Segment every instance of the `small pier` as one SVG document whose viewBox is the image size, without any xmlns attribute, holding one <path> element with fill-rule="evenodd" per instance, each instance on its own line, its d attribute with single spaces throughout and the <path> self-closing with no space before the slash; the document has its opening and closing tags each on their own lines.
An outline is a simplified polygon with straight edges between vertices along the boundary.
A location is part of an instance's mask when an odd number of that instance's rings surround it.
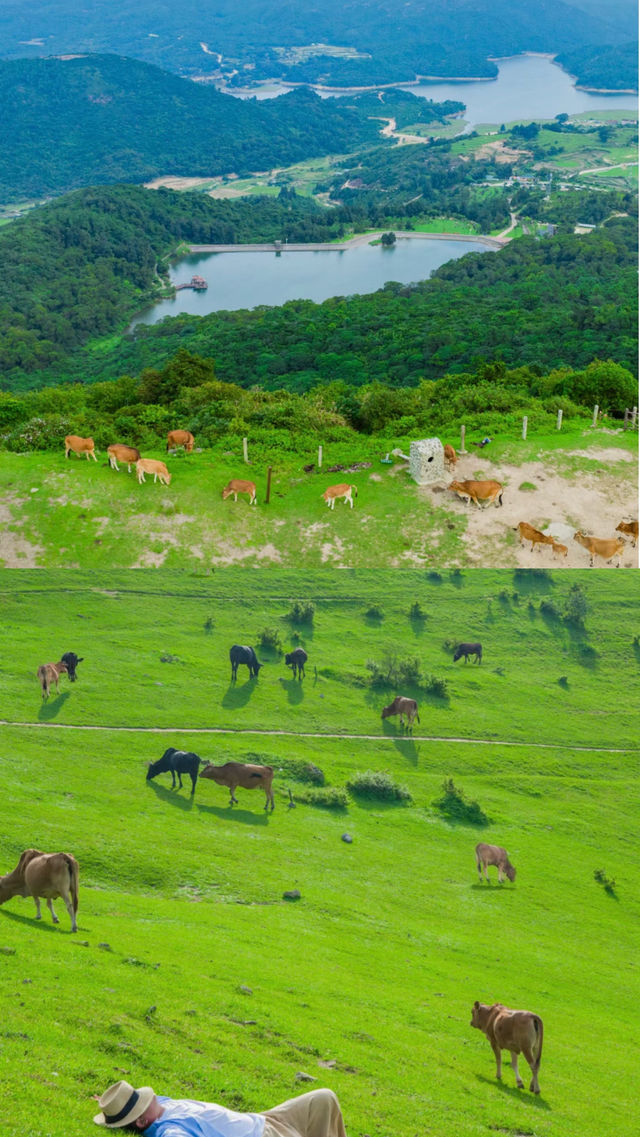
<svg viewBox="0 0 640 1137">
<path fill-rule="evenodd" d="M 202 277 L 198 275 L 194 275 L 189 282 L 175 285 L 175 290 L 177 291 L 185 289 L 192 289 L 198 291 L 203 291 L 208 288 L 207 281 Z"/>
</svg>

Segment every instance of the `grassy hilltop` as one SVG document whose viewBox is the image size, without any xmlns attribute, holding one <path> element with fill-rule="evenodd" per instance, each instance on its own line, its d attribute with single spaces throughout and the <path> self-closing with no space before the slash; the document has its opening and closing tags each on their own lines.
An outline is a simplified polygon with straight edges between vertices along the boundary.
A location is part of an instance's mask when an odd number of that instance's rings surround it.
<svg viewBox="0 0 640 1137">
<path fill-rule="evenodd" d="M 79 933 L 73 937 L 59 901 L 60 928 L 34 922 L 32 901 L 15 899 L 0 909 L 0 981 L 6 1018 L 0 1033 L 2 1131 L 13 1137 L 61 1137 L 90 1130 L 94 1095 L 119 1076 L 172 1094 L 224 1100 L 236 1108 L 260 1109 L 310 1087 L 295 1078 L 301 1072 L 338 1091 L 351 1137 L 426 1134 L 462 1137 L 508 1132 L 554 1137 L 600 1137 L 604 1129 L 628 1137 L 637 987 L 633 941 L 638 916 L 633 859 L 638 758 L 635 712 L 638 703 L 637 582 L 628 573 L 311 573 L 302 587 L 296 573 L 188 575 L 91 574 L 51 572 L 1 574 L 0 670 L 4 694 L 0 746 L 5 802 L 0 871 L 12 869 L 22 848 L 68 849 L 81 865 Z M 475 998 L 537 1010 L 546 1023 L 540 1099 L 516 1090 L 508 1064 L 500 1087 L 488 1043 L 468 1025 Z M 145 786 L 145 764 L 172 744 L 217 761 L 251 758 L 275 766 L 276 812 L 264 815 L 262 795 L 239 791 L 239 806 L 229 810 L 226 791 L 210 782 L 172 793 L 167 775 Z M 379 714 L 397 688 L 371 686 L 368 661 L 414 674 L 400 689 L 420 700 L 421 722 L 410 739 Z M 514 885 L 478 885 L 472 848 L 479 839 L 506 845 L 519 874 Z M 41 705 L 35 667 L 69 649 L 83 656 L 77 683 Z M 484 827 L 448 817 L 435 805 L 448 778 L 486 813 Z M 265 664 L 257 681 L 229 682 L 228 647 L 235 641 L 254 644 Z M 347 781 L 366 770 L 382 774 L 412 797 L 385 801 L 347 793 Z M 260 646 L 265 629 L 287 649 L 301 641 L 310 653 L 306 680 L 294 683 L 279 654 Z M 465 638 L 483 641 L 482 667 L 452 663 L 452 643 Z M 290 615 L 295 598 L 314 603 L 313 622 L 295 625 Z M 302 780 L 308 762 L 324 771 L 324 788 Z M 597 869 L 616 882 L 610 895 L 593 877 Z M 298 888 L 298 903 L 283 901 L 283 891 Z"/>
</svg>

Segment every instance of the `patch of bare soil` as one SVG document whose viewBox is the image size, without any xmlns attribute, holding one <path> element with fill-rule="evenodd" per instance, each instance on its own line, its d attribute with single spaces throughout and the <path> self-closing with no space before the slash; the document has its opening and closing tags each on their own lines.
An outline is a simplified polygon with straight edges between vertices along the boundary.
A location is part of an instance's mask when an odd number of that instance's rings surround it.
<svg viewBox="0 0 640 1137">
<path fill-rule="evenodd" d="M 510 147 L 504 144 L 500 139 L 493 142 L 485 143 L 477 149 L 473 151 L 473 155 L 476 160 L 490 158 L 494 158 L 497 163 L 510 164 L 519 158 L 525 156 L 531 156 L 531 152 L 527 150 L 521 150 Z"/>
<path fill-rule="evenodd" d="M 259 547 L 246 547 L 240 548 L 229 542 L 217 542 L 217 552 L 210 556 L 211 565 L 224 566 L 236 564 L 249 559 L 255 559 L 263 562 L 282 563 L 282 555 L 272 542 Z"/>
<path fill-rule="evenodd" d="M 597 538 L 620 537 L 615 528 L 620 521 L 637 517 L 637 491 L 632 468 L 622 477 L 620 471 L 581 472 L 567 476 L 561 473 L 562 455 L 557 455 L 557 467 L 553 463 L 553 455 L 546 461 L 533 461 L 516 466 L 505 463 L 493 464 L 485 455 L 473 453 L 459 458 L 453 477 L 457 480 L 496 479 L 504 485 L 502 508 L 491 505 L 485 508 L 465 503 L 454 494 L 439 487 L 419 487 L 419 494 L 434 505 L 468 515 L 468 526 L 463 538 L 467 551 L 469 565 L 476 567 L 550 567 L 589 568 L 589 553 L 572 538 L 577 529 Z M 522 520 L 567 546 L 567 556 L 555 555 L 551 546 L 538 546 L 532 552 L 530 542 L 521 547 L 516 528 Z M 598 559 L 597 567 L 615 567 L 618 559 L 622 567 L 638 567 L 638 552 L 628 541 L 623 552 L 610 566 Z M 627 462 L 626 452 L 614 449 L 610 452 L 596 449 L 585 455 L 601 460 Z"/>
<path fill-rule="evenodd" d="M 0 565 L 5 568 L 34 568 L 38 566 L 39 560 L 44 551 L 43 547 L 27 540 L 9 527 L 17 522 L 11 512 L 11 504 L 22 505 L 24 499 L 5 494 L 4 499 L 0 506 Z"/>
</svg>

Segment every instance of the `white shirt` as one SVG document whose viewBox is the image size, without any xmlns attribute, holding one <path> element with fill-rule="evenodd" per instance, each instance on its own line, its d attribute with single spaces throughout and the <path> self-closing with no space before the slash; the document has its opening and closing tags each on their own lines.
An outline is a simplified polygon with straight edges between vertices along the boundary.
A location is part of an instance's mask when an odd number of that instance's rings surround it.
<svg viewBox="0 0 640 1137">
<path fill-rule="evenodd" d="M 175 1100 L 157 1095 L 157 1099 L 164 1111 L 160 1118 L 144 1130 L 145 1137 L 197 1137 L 262 1137 L 266 1118 L 261 1114 L 235 1112 L 217 1104 L 185 1099 Z"/>
</svg>

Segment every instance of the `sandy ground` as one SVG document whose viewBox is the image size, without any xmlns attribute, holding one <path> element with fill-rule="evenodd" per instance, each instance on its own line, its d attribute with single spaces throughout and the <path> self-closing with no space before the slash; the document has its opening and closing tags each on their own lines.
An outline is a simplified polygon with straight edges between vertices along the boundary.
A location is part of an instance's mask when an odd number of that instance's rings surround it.
<svg viewBox="0 0 640 1137">
<path fill-rule="evenodd" d="M 423 487 L 419 491 L 426 501 L 458 513 L 467 513 L 469 522 L 465 538 L 470 564 L 475 567 L 550 567 L 589 568 L 589 553 L 572 538 L 577 529 L 597 538 L 619 537 L 615 530 L 619 521 L 637 518 L 638 505 L 635 478 L 620 477 L 619 467 L 635 466 L 632 454 L 624 449 L 571 450 L 567 456 L 596 459 L 611 464 L 611 469 L 562 476 L 553 466 L 551 458 L 515 466 L 504 463 L 494 464 L 480 453 L 472 453 L 460 458 L 455 468 L 455 480 L 496 479 L 505 486 L 502 507 L 490 506 L 481 509 L 462 500 L 442 487 Z M 532 552 L 530 542 L 521 547 L 516 529 L 522 520 L 567 546 L 567 557 L 554 554 L 551 546 L 539 546 Z M 638 567 L 638 550 L 627 540 L 624 552 L 610 564 L 597 559 L 597 567 L 615 567 L 619 560 L 621 567 Z"/>
<path fill-rule="evenodd" d="M 493 142 L 485 143 L 473 152 L 473 156 L 477 160 L 494 158 L 496 162 L 505 164 L 513 162 L 524 156 L 531 156 L 531 152 L 527 150 L 520 150 L 509 147 L 499 140 Z"/>
<path fill-rule="evenodd" d="M 11 507 L 22 505 L 22 500 L 16 496 L 5 494 L 3 500 L 0 504 L 0 565 L 5 568 L 33 568 L 37 566 L 39 558 L 44 552 L 42 547 L 28 541 L 17 532 L 9 527 L 17 525 Z"/>
</svg>

